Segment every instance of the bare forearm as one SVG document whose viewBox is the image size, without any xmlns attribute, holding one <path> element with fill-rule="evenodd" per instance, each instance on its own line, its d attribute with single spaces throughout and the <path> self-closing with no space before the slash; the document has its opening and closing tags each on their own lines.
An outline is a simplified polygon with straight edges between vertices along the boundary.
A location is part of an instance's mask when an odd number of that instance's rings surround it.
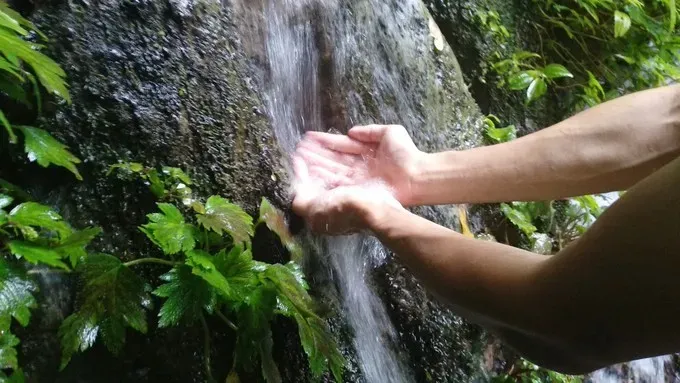
<svg viewBox="0 0 680 383">
<path fill-rule="evenodd" d="M 413 178 L 415 204 L 435 204 L 465 202 L 493 202 L 513 200 L 544 200 L 609 191 L 626 189 L 680 155 L 680 86 L 672 86 L 633 94 L 606 103 L 586 111 L 551 127 L 508 143 L 462 151 L 455 151 L 425 155 Z"/>
<path fill-rule="evenodd" d="M 525 329 L 536 328 L 536 320 L 530 308 L 534 306 L 531 280 L 537 267 L 547 258 L 523 250 L 495 243 L 470 239 L 402 209 L 390 208 L 382 217 L 375 219 L 370 225 L 375 235 L 398 255 L 401 261 L 435 294 L 445 301 L 461 309 L 468 316 L 487 324 Z"/>
</svg>

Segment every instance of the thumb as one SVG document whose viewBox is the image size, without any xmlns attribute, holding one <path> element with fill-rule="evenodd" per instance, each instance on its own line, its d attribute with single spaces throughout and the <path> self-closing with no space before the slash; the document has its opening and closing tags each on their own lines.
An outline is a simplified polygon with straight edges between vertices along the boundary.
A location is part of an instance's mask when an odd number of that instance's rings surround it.
<svg viewBox="0 0 680 383">
<path fill-rule="evenodd" d="M 385 125 L 368 125 L 364 126 L 356 126 L 352 128 L 348 131 L 348 136 L 356 140 L 368 143 L 379 143 L 382 139 L 386 132 L 389 126 Z"/>
</svg>

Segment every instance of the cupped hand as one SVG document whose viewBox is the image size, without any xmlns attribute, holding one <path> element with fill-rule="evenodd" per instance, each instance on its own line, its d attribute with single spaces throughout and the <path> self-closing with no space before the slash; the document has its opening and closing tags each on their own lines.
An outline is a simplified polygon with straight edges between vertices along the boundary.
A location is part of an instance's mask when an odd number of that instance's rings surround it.
<svg viewBox="0 0 680 383">
<path fill-rule="evenodd" d="M 403 205 L 412 205 L 414 197 L 413 177 L 424 154 L 417 149 L 404 127 L 396 125 L 370 125 L 353 127 L 346 136 L 319 132 L 308 132 L 298 146 L 295 156 L 304 162 L 311 177 L 322 181 L 329 190 L 340 187 L 375 185 L 380 184 L 388 187 L 396 200 Z M 346 188 L 335 193 L 349 193 Z"/>
<path fill-rule="evenodd" d="M 296 213 L 304 218 L 311 230 L 319 234 L 334 235 L 344 235 L 372 229 L 382 219 L 388 208 L 401 208 L 399 202 L 394 198 L 385 185 L 374 183 L 343 185 L 335 185 L 326 178 L 310 172 L 309 164 L 301 157 L 296 155 L 294 159 L 295 172 L 293 209 Z"/>
</svg>

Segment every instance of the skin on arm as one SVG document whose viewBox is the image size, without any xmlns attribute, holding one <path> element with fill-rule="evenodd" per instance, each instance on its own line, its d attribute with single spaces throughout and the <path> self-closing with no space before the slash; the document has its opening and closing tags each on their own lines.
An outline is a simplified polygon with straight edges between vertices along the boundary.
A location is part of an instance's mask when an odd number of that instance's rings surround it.
<svg viewBox="0 0 680 383">
<path fill-rule="evenodd" d="M 299 155 L 314 168 L 313 172 L 324 177 L 335 186 L 358 185 L 375 178 L 387 184 L 403 206 L 531 200 L 546 200 L 618 190 L 625 190 L 680 155 L 680 84 L 636 93 L 604 103 L 548 128 L 507 143 L 467 150 L 428 154 L 419 152 L 402 126 L 371 125 L 352 128 L 346 136 L 310 132 L 300 145 Z"/>
<path fill-rule="evenodd" d="M 529 358 L 555 369 L 572 373 L 581 373 L 619 362 L 680 351 L 680 334 L 677 330 L 677 319 L 680 315 L 680 231 L 680 159 L 677 159 L 633 188 L 600 217 L 591 229 L 577 241 L 553 257 L 540 256 L 502 244 L 473 240 L 398 208 L 377 209 L 357 201 L 357 208 L 366 219 L 366 224 L 384 244 L 391 248 L 415 275 L 434 293 L 460 310 L 461 314 L 490 327 Z"/>
</svg>

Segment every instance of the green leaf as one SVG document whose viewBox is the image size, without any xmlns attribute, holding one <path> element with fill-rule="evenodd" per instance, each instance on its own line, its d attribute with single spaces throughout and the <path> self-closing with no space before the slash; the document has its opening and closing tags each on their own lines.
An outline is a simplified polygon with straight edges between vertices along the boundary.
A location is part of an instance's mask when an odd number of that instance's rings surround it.
<svg viewBox="0 0 680 383">
<path fill-rule="evenodd" d="M 186 264 L 192 268 L 192 273 L 200 277 L 213 287 L 215 288 L 218 293 L 228 300 L 233 299 L 233 291 L 225 276 L 220 273 L 213 262 L 213 258 L 207 252 L 200 250 L 193 250 L 186 253 L 187 257 Z"/>
<path fill-rule="evenodd" d="M 67 147 L 55 139 L 47 132 L 43 130 L 26 126 L 16 126 L 17 129 L 21 130 L 25 138 L 25 150 L 31 162 L 37 161 L 40 166 L 47 167 L 51 164 L 57 165 L 65 168 L 74 174 L 78 180 L 82 180 L 82 177 L 79 173 L 75 165 L 80 163 L 81 161 L 67 150 Z"/>
<path fill-rule="evenodd" d="M 300 261 L 303 256 L 303 251 L 301 246 L 294 238 L 288 229 L 283 213 L 274 207 L 264 196 L 261 201 L 259 222 L 264 222 L 271 231 L 277 234 L 283 244 L 289 252 L 293 261 Z"/>
<path fill-rule="evenodd" d="M 92 240 L 102 232 L 101 228 L 97 227 L 92 228 L 87 228 L 83 230 L 73 232 L 70 236 L 63 240 L 55 250 L 64 257 L 68 257 L 72 267 L 76 267 L 79 260 L 87 255 L 85 248 Z"/>
<path fill-rule="evenodd" d="M 9 216 L 9 222 L 13 225 L 20 227 L 38 227 L 47 230 L 57 232 L 62 239 L 71 233 L 70 227 L 62 219 L 60 215 L 47 206 L 33 202 L 27 202 L 19 205 L 10 211 Z"/>
<path fill-rule="evenodd" d="M 13 130 L 11 125 L 4 114 L 0 108 L 0 122 L 4 127 L 9 135 L 9 139 L 10 143 L 15 144 L 17 141 L 17 137 Z"/>
<path fill-rule="evenodd" d="M 196 214 L 197 221 L 208 230 L 212 230 L 220 234 L 227 232 L 233 239 L 235 244 L 250 244 L 250 239 L 254 234 L 253 222 L 251 217 L 237 205 L 231 203 L 222 197 L 213 195 L 207 201 L 205 206 L 206 214 Z"/>
<path fill-rule="evenodd" d="M 18 367 L 17 352 L 15 348 L 19 343 L 19 339 L 7 330 L 0 330 L 0 334 L 3 334 L 0 337 L 0 373 L 2 369 L 17 369 Z M 3 376 L 0 374 L 0 378 Z M 5 381 L 0 379 L 0 381 Z"/>
<path fill-rule="evenodd" d="M 30 242 L 14 240 L 16 241 L 10 241 L 8 245 L 11 253 L 18 257 L 20 257 L 31 263 L 38 265 L 43 264 L 64 269 L 65 270 L 69 270 L 68 266 L 61 261 L 62 255 L 53 249 L 45 247 Z"/>
<path fill-rule="evenodd" d="M 227 280 L 231 289 L 234 293 L 234 297 L 238 298 L 245 296 L 259 283 L 254 271 L 256 264 L 253 260 L 251 250 L 244 250 L 238 245 L 232 248 L 228 253 L 224 249 L 214 256 L 214 264 L 216 268 Z"/>
<path fill-rule="evenodd" d="M 544 69 L 543 67 L 543 72 L 547 77 L 551 79 L 565 77 L 573 78 L 574 77 L 572 73 L 568 71 L 565 67 L 559 64 L 553 64 L 555 63 L 547 65 Z"/>
<path fill-rule="evenodd" d="M 268 325 L 266 332 L 259 343 L 258 351 L 260 356 L 262 373 L 268 383 L 279 383 L 282 381 L 278 367 L 275 362 L 272 355 L 273 343 L 271 328 Z"/>
<path fill-rule="evenodd" d="M 122 170 L 129 173 L 134 173 L 143 175 L 143 178 L 146 178 L 145 171 L 145 167 L 141 163 L 129 162 L 124 163 L 116 164 L 110 166 L 108 171 L 106 175 L 108 176 L 112 174 L 116 170 Z"/>
<path fill-rule="evenodd" d="M 615 32 L 615 36 L 616 38 L 624 36 L 627 33 L 631 26 L 631 19 L 628 14 L 622 12 L 617 10 L 614 15 L 615 17 L 615 24 L 614 28 Z"/>
<path fill-rule="evenodd" d="M 95 311 L 83 311 L 74 313 L 67 317 L 62 323 L 59 329 L 58 334 L 61 340 L 62 354 L 60 366 L 60 370 L 64 369 L 71 359 L 72 355 L 76 352 L 86 350 L 93 346 L 97 338 L 99 331 L 98 319 Z"/>
<path fill-rule="evenodd" d="M 501 143 L 508 142 L 512 140 L 516 139 L 517 130 L 514 125 L 510 125 L 504 128 L 496 128 L 488 125 L 485 131 L 485 135 L 491 142 L 496 143 Z"/>
<path fill-rule="evenodd" d="M 182 213 L 173 205 L 166 203 L 157 203 L 158 206 L 162 213 L 154 213 L 147 215 L 151 222 L 139 228 L 144 233 L 167 254 L 175 254 L 181 251 L 190 251 L 195 247 L 194 226 L 190 224 L 185 223 Z"/>
<path fill-rule="evenodd" d="M 509 77 L 508 82 L 509 88 L 512 90 L 521 90 L 525 89 L 530 86 L 533 80 L 534 82 L 534 77 L 527 71 L 521 71 Z"/>
<path fill-rule="evenodd" d="M 10 318 L 15 318 L 20 325 L 24 327 L 27 326 L 30 320 L 30 309 L 37 307 L 37 303 L 32 294 L 38 291 L 37 285 L 34 282 L 27 278 L 24 271 L 14 267 L 0 258 L 0 323 L 6 323 L 7 327 L 0 325 L 0 332 L 9 329 Z"/>
<path fill-rule="evenodd" d="M 166 299 L 161 308 L 159 314 L 159 327 L 165 327 L 174 326 L 182 322 L 186 324 L 191 324 L 200 318 L 203 310 L 211 314 L 214 312 L 217 301 L 215 291 L 204 279 L 192 273 L 192 268 L 184 265 L 176 266 L 160 278 L 167 283 L 158 287 L 152 294 Z"/>
<path fill-rule="evenodd" d="M 529 237 L 538 230 L 533 224 L 531 217 L 527 214 L 519 210 L 514 208 L 507 204 L 503 203 L 501 206 L 501 210 L 506 217 L 508 219 L 524 233 Z"/>
<path fill-rule="evenodd" d="M 26 379 L 26 378 L 22 369 L 16 367 L 6 383 L 25 383 Z"/>
<path fill-rule="evenodd" d="M 61 368 L 65 367 L 74 352 L 83 351 L 93 345 L 100 333 L 105 346 L 114 354 L 121 350 L 125 340 L 125 327 L 130 327 L 142 333 L 146 333 L 147 327 L 145 307 L 149 306 L 150 299 L 146 291 L 145 283 L 117 258 L 106 254 L 94 254 L 86 257 L 78 266 L 77 270 L 80 274 L 84 286 L 80 294 L 82 304 L 78 311 L 67 318 L 63 323 L 59 331 L 62 342 L 62 364 Z"/>
<path fill-rule="evenodd" d="M 525 51 L 521 51 L 513 54 L 513 59 L 517 61 L 520 61 L 525 60 L 529 58 L 538 58 L 542 57 L 539 54 L 531 52 Z"/>
<path fill-rule="evenodd" d="M 240 308 L 237 313 L 239 328 L 234 354 L 235 358 L 235 363 L 242 366 L 248 370 L 256 362 L 256 355 L 263 359 L 261 354 L 266 348 L 261 348 L 262 343 L 270 336 L 270 321 L 274 314 L 274 310 L 276 303 L 276 293 L 272 288 L 266 285 L 260 285 L 252 289 L 245 300 L 247 303 Z"/>
<path fill-rule="evenodd" d="M 535 101 L 541 97 L 546 93 L 547 89 L 547 84 L 543 78 L 537 78 L 532 81 L 527 90 L 527 102 Z"/>
<path fill-rule="evenodd" d="M 0 193 L 0 209 L 2 209 L 8 206 L 13 202 L 13 198 L 7 195 Z"/>
<path fill-rule="evenodd" d="M 163 166 L 162 172 L 171 178 L 179 181 L 187 185 L 191 185 L 193 184 L 191 179 L 183 170 L 179 168 Z"/>
</svg>

